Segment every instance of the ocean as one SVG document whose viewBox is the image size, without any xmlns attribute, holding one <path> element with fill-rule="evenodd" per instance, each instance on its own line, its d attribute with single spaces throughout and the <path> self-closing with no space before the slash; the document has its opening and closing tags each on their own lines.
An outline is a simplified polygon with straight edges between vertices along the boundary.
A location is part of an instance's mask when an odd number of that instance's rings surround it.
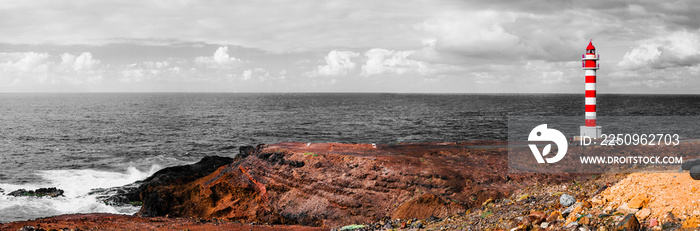
<svg viewBox="0 0 700 231">
<path fill-rule="evenodd" d="M 323 93 L 124 93 L 29 94 L 0 94 L 0 190 L 0 223 L 70 213 L 135 213 L 139 207 L 105 205 L 88 193 L 93 189 L 125 185 L 144 178 L 164 167 L 192 163 L 208 155 L 235 156 L 239 146 L 292 141 L 309 142 L 382 143 L 406 143 L 444 141 L 507 140 L 508 116 L 581 116 L 583 121 L 584 99 L 581 94 L 378 94 Z M 598 95 L 598 113 L 610 116 L 700 116 L 700 95 Z M 5 194 L 20 188 L 35 189 L 42 187 L 56 187 L 65 190 L 65 197 L 50 198 L 14 197 Z"/>
</svg>

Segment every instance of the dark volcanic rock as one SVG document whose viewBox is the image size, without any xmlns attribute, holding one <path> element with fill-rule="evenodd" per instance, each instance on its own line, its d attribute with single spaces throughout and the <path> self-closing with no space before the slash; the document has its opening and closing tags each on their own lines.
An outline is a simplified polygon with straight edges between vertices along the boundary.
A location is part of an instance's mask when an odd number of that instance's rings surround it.
<svg viewBox="0 0 700 231">
<path fill-rule="evenodd" d="M 682 170 L 690 170 L 693 166 L 697 166 L 700 165 L 700 158 L 696 158 L 692 159 L 684 160 L 681 166 Z"/>
<path fill-rule="evenodd" d="M 64 191 L 63 190 L 54 187 L 50 188 L 40 188 L 36 190 L 30 190 L 20 189 L 10 192 L 8 195 L 17 197 L 22 196 L 33 196 L 40 197 L 47 196 L 54 197 L 63 196 Z"/>
<path fill-rule="evenodd" d="M 695 180 L 700 180 L 700 166 L 694 166 L 690 169 L 689 173 L 691 177 Z"/>
<path fill-rule="evenodd" d="M 255 147 L 251 146 L 242 146 L 239 148 L 239 152 L 238 157 L 245 158 L 251 155 L 258 155 L 264 146 L 263 144 L 260 144 Z"/>
<path fill-rule="evenodd" d="M 127 204 L 142 201 L 141 193 L 150 187 L 163 185 L 176 184 L 183 184 L 188 183 L 212 173 L 220 167 L 233 163 L 233 158 L 214 156 L 206 156 L 196 163 L 189 165 L 175 166 L 162 169 L 152 175 L 144 180 L 129 185 L 106 189 L 97 190 L 93 192 L 112 196 L 98 197 L 98 198 L 109 204 Z"/>
<path fill-rule="evenodd" d="M 151 176 L 142 181 L 144 186 L 163 185 L 175 183 L 187 183 L 207 175 L 213 172 L 220 167 L 226 165 L 233 163 L 233 158 L 216 156 L 206 156 L 196 163 L 189 165 L 175 166 L 162 169 L 158 171 Z"/>
</svg>

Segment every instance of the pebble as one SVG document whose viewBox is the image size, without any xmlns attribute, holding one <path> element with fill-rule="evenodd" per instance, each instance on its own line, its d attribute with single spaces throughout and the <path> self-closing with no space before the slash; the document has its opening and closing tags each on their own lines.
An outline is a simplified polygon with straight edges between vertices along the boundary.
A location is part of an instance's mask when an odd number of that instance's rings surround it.
<svg viewBox="0 0 700 231">
<path fill-rule="evenodd" d="M 578 213 L 582 211 L 583 210 L 581 202 L 576 202 L 563 211 L 561 213 L 563 217 L 568 217 L 569 214 L 574 213 Z"/>
<path fill-rule="evenodd" d="M 617 212 L 618 211 L 625 214 L 634 214 L 638 212 L 640 210 L 638 209 L 634 209 L 629 207 L 627 203 L 625 203 L 617 208 Z"/>
<path fill-rule="evenodd" d="M 571 195 L 565 193 L 561 195 L 559 201 L 562 206 L 567 207 L 568 207 L 574 204 L 576 201 L 575 197 Z"/>
<path fill-rule="evenodd" d="M 657 226 L 658 224 L 658 223 L 657 219 L 650 219 L 649 226 L 652 227 Z"/>
<path fill-rule="evenodd" d="M 568 224 L 564 227 L 567 228 L 574 228 L 578 227 L 579 223 L 578 225 L 578 222 L 572 222 Z"/>
<path fill-rule="evenodd" d="M 645 206 L 650 200 L 649 196 L 645 194 L 641 193 L 639 194 L 638 194 L 632 198 L 631 198 L 627 204 L 629 208 L 634 209 L 639 209 Z M 700 173 L 700 168 L 698 168 L 698 169 Z"/>
<path fill-rule="evenodd" d="M 413 228 L 423 228 L 423 225 L 421 221 L 418 221 L 414 223 L 411 225 Z"/>
<path fill-rule="evenodd" d="M 546 229 L 549 227 L 549 222 L 542 222 L 540 225 L 541 228 Z"/>
<path fill-rule="evenodd" d="M 390 222 L 387 222 L 382 228 L 386 230 L 387 229 L 392 229 L 394 228 Z"/>
<path fill-rule="evenodd" d="M 36 228 L 32 226 L 25 226 L 21 228 L 17 231 L 32 231 L 36 230 Z"/>
<path fill-rule="evenodd" d="M 627 214 L 618 224 L 616 228 L 616 230 L 626 230 L 633 231 L 640 230 L 640 225 L 637 219 L 634 214 Z"/>
<path fill-rule="evenodd" d="M 634 215 L 636 215 L 636 216 L 639 220 L 643 220 L 650 216 L 651 212 L 651 209 L 647 208 L 643 208 L 645 209 L 642 209 Z"/>
<path fill-rule="evenodd" d="M 543 213 L 538 211 L 533 211 L 527 216 L 533 224 L 538 224 L 545 220 L 547 216 Z"/>
<path fill-rule="evenodd" d="M 425 221 L 429 223 L 433 223 L 441 221 L 442 220 L 432 215 L 429 217 L 428 217 Z"/>
<path fill-rule="evenodd" d="M 591 202 L 587 201 L 583 201 L 582 203 L 582 207 L 585 208 L 591 208 L 592 206 Z"/>
<path fill-rule="evenodd" d="M 482 208 L 485 208 L 486 207 L 494 201 L 492 200 L 494 199 L 490 198 L 488 199 L 482 203 Z"/>
<path fill-rule="evenodd" d="M 693 166 L 690 170 L 690 176 L 695 180 L 700 180 L 700 165 L 695 165 L 697 166 Z"/>
<path fill-rule="evenodd" d="M 547 217 L 546 221 L 549 222 L 553 222 L 559 220 L 563 220 L 563 218 L 560 212 L 558 211 L 554 211 Z"/>
<path fill-rule="evenodd" d="M 584 225 L 589 225 L 590 223 L 590 218 L 587 216 L 583 216 L 585 217 L 581 217 L 579 220 L 579 224 L 580 223 Z"/>
</svg>

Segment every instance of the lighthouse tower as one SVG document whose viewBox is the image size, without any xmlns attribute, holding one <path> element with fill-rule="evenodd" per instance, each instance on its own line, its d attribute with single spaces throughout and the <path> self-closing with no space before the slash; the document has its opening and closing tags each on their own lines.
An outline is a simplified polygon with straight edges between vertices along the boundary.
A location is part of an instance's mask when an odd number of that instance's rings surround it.
<svg viewBox="0 0 700 231">
<path fill-rule="evenodd" d="M 600 56 L 596 52 L 591 40 L 586 49 L 586 53 L 582 57 L 582 67 L 585 73 L 585 125 L 580 127 L 580 136 L 582 137 L 586 136 L 592 138 L 601 138 L 602 128 L 596 125 L 596 72 L 599 67 L 598 61 Z"/>
</svg>

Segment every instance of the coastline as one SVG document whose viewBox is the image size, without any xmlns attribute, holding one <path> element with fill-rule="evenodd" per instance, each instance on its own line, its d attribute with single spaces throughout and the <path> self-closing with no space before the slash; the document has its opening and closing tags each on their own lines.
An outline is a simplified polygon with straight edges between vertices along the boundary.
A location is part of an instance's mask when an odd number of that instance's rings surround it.
<svg viewBox="0 0 700 231">
<path fill-rule="evenodd" d="M 2 230 L 17 230 L 27 225 L 48 230 L 65 228 L 130 230 L 137 229 L 169 230 L 174 229 L 205 230 L 373 230 L 448 229 L 538 230 L 544 227 L 605 227 L 614 230 L 631 213 L 640 227 L 670 227 L 691 227 L 698 216 L 685 210 L 662 210 L 667 199 L 651 200 L 649 214 L 634 215 L 645 208 L 646 203 L 635 210 L 624 210 L 620 206 L 643 192 L 649 198 L 663 198 L 655 193 L 659 183 L 648 179 L 644 188 L 632 187 L 644 177 L 644 173 L 574 174 L 508 173 L 505 141 L 458 142 L 393 144 L 301 143 L 282 143 L 240 147 L 240 154 L 234 158 L 220 157 L 207 157 L 195 164 L 162 169 L 136 187 L 127 187 L 121 195 L 121 204 L 137 201 L 144 204 L 136 215 L 96 214 L 73 214 L 1 224 Z M 682 173 L 660 173 L 662 178 L 677 179 L 663 192 L 697 190 L 700 185 Z M 576 204 L 563 206 L 559 201 L 563 194 L 574 196 Z"/>
</svg>

